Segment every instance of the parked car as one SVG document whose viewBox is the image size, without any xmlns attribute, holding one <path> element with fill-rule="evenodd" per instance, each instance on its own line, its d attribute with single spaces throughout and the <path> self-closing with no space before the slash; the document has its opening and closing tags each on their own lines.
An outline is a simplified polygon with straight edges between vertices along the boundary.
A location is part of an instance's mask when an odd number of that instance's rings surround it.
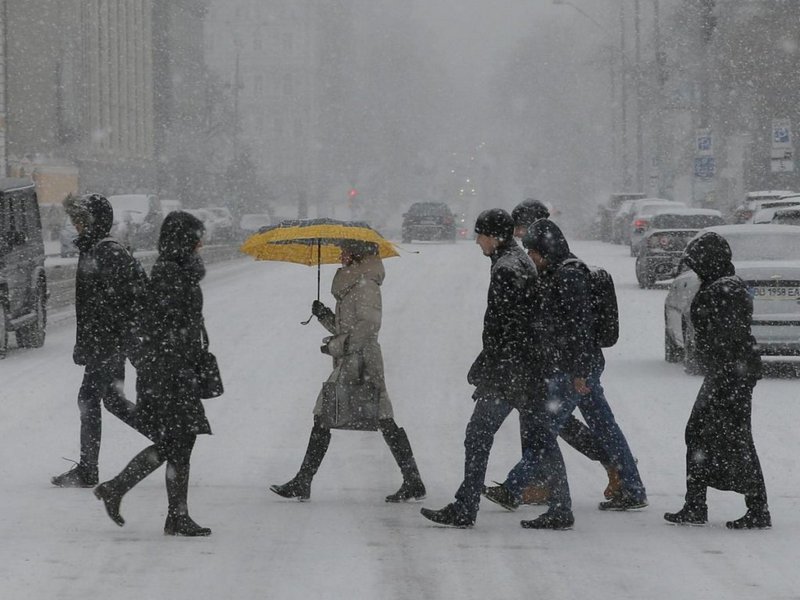
<svg viewBox="0 0 800 600">
<path fill-rule="evenodd" d="M 744 203 L 738 206 L 734 211 L 730 223 L 737 224 L 747 223 L 760 208 L 769 208 L 762 203 L 780 200 L 788 196 L 796 196 L 798 193 L 787 190 L 771 190 L 769 191 L 755 191 L 746 193 Z"/>
<path fill-rule="evenodd" d="M 642 238 L 643 234 L 649 227 L 649 223 L 652 216 L 664 209 L 686 208 L 685 203 L 675 201 L 657 198 L 646 198 L 648 199 L 639 200 L 634 203 L 633 214 L 627 230 L 627 242 L 630 248 L 630 255 L 635 257 L 638 250 L 638 245 Z"/>
<path fill-rule="evenodd" d="M 114 223 L 111 234 L 132 250 L 156 250 L 158 237 L 163 219 L 161 204 L 155 195 L 145 194 L 126 194 L 124 195 L 113 195 L 108 198 L 114 213 Z"/>
<path fill-rule="evenodd" d="M 792 225 L 796 226 L 800 225 L 800 206 L 793 207 L 772 209 L 774 212 L 772 219 L 772 224 L 779 224 Z"/>
<path fill-rule="evenodd" d="M 411 205 L 408 211 L 403 214 L 402 235 L 402 242 L 408 243 L 415 239 L 420 240 L 446 240 L 454 242 L 456 238 L 456 228 L 455 217 L 446 203 L 438 202 L 419 202 Z"/>
<path fill-rule="evenodd" d="M 263 227 L 270 225 L 272 222 L 268 213 L 251 213 L 242 215 L 239 222 L 240 238 L 244 239 L 260 230 Z"/>
<path fill-rule="evenodd" d="M 1 178 L 0 183 L 0 358 L 5 358 L 8 346 L 8 333 L 15 333 L 18 346 L 25 348 L 40 347 L 45 343 L 46 317 L 47 281 L 44 267 L 45 255 L 38 201 L 33 182 L 23 179 Z"/>
<path fill-rule="evenodd" d="M 613 219 L 621 204 L 625 201 L 645 198 L 647 194 L 636 192 L 630 192 L 626 193 L 612 193 L 605 204 L 598 207 L 598 216 L 596 219 L 596 225 L 598 230 L 599 240 L 607 242 L 612 242 L 612 231 Z"/>
<path fill-rule="evenodd" d="M 625 200 L 619 207 L 612 219 L 611 228 L 611 237 L 610 241 L 615 244 L 627 243 L 626 238 L 626 231 L 631 221 L 633 215 L 632 211 L 634 207 L 634 199 L 629 200 Z"/>
<path fill-rule="evenodd" d="M 760 201 L 753 203 L 753 215 L 744 222 L 747 223 L 754 223 L 758 224 L 769 223 L 774 215 L 774 211 L 777 209 L 797 206 L 800 205 L 800 196 L 790 196 L 776 200 Z"/>
<path fill-rule="evenodd" d="M 760 225 L 744 224 L 713 227 L 706 230 L 716 232 L 727 240 L 731 247 L 735 271 L 746 283 L 753 297 L 752 331 L 760 354 L 774 356 L 800 356 L 800 228 L 786 225 Z M 665 359 L 669 362 L 684 362 L 687 372 L 698 372 L 693 346 L 693 331 L 690 315 L 691 302 L 700 285 L 700 281 L 693 271 L 687 269 L 678 275 L 672 283 L 665 301 L 664 317 L 665 321 Z"/>
<path fill-rule="evenodd" d="M 65 215 L 59 232 L 60 250 L 60 256 L 63 258 L 77 256 L 79 253 L 78 248 L 74 245 L 74 241 L 77 237 L 78 233 L 70 218 Z"/>
<path fill-rule="evenodd" d="M 215 237 L 217 241 L 231 241 L 235 236 L 234 219 L 229 209 L 225 207 L 215 206 L 210 206 L 205 209 L 209 212 L 214 222 Z"/>
</svg>

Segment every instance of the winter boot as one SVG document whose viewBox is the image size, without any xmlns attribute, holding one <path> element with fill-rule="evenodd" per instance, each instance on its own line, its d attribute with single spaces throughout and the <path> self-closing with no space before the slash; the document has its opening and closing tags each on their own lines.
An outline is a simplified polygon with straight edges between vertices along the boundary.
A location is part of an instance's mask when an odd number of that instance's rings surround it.
<svg viewBox="0 0 800 600">
<path fill-rule="evenodd" d="M 502 484 L 497 484 L 499 485 L 484 488 L 483 495 L 489 500 L 499 505 L 509 511 L 514 511 L 518 508 L 520 503 L 507 488 Z"/>
<path fill-rule="evenodd" d="M 663 518 L 671 524 L 682 525 L 705 525 L 708 519 L 707 508 L 705 505 L 695 505 L 685 504 L 683 508 L 679 511 L 674 513 L 665 513 Z"/>
<path fill-rule="evenodd" d="M 98 485 L 98 470 L 97 466 L 90 467 L 80 463 L 76 463 L 75 466 L 66 472 L 51 478 L 51 483 L 57 487 L 72 488 L 90 488 Z"/>
<path fill-rule="evenodd" d="M 550 489 L 545 485 L 534 485 L 529 486 L 522 491 L 522 496 L 519 504 L 532 505 L 545 505 L 548 503 L 550 496 Z"/>
<path fill-rule="evenodd" d="M 604 496 L 607 500 L 611 500 L 622 493 L 623 491 L 622 481 L 620 473 L 616 466 L 610 465 L 604 465 L 608 476 L 608 484 L 604 491 Z"/>
<path fill-rule="evenodd" d="M 211 535 L 211 529 L 199 526 L 188 514 L 188 489 L 190 466 L 187 455 L 185 462 L 167 462 L 166 483 L 168 499 L 168 512 L 164 528 L 164 535 L 192 537 L 202 537 Z"/>
<path fill-rule="evenodd" d="M 726 527 L 730 529 L 771 529 L 771 516 L 768 509 L 764 508 L 762 509 L 748 509 L 744 516 L 735 520 L 726 522 Z"/>
<path fill-rule="evenodd" d="M 200 526 L 187 514 L 183 515 L 172 515 L 168 514 L 164 528 L 164 535 L 190 537 L 203 537 L 211 535 L 211 529 Z"/>
<path fill-rule="evenodd" d="M 520 522 L 521 528 L 534 529 L 568 530 L 572 528 L 574 524 L 574 516 L 571 510 L 560 508 L 558 509 L 552 508 L 535 519 L 531 520 L 524 520 Z"/>
<path fill-rule="evenodd" d="M 330 430 L 318 424 L 317 420 L 315 419 L 304 458 L 299 471 L 293 479 L 283 485 L 272 485 L 268 488 L 273 492 L 285 498 L 297 498 L 302 501 L 310 499 L 310 489 L 312 480 L 318 469 L 327 451 L 331 437 Z"/>
<path fill-rule="evenodd" d="M 609 500 L 599 503 L 598 508 L 603 511 L 625 511 L 642 509 L 648 506 L 648 502 L 646 497 L 637 497 L 624 492 L 614 496 Z"/>
<path fill-rule="evenodd" d="M 118 476 L 97 486 L 94 491 L 96 498 L 103 501 L 108 515 L 118 526 L 123 526 L 125 522 L 120 513 L 120 506 L 123 496 L 137 484 L 160 466 L 163 462 L 154 446 L 150 446 L 134 457 Z"/>
<path fill-rule="evenodd" d="M 420 512 L 424 517 L 437 524 L 459 528 L 469 528 L 473 526 L 475 522 L 475 518 L 471 516 L 467 515 L 460 511 L 455 503 L 451 503 L 439 510 L 435 510 L 422 508 Z"/>
<path fill-rule="evenodd" d="M 393 420 L 381 421 L 381 432 L 394 458 L 401 470 L 403 482 L 399 490 L 385 498 L 386 502 L 393 503 L 424 499 L 426 495 L 426 489 L 421 479 L 406 432 L 403 428 L 399 428 Z"/>
</svg>

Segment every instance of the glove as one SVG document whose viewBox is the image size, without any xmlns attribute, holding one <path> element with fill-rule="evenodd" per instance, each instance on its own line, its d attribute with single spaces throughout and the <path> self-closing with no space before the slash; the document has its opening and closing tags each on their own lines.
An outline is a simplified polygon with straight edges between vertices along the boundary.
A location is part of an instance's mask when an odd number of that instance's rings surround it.
<svg viewBox="0 0 800 600">
<path fill-rule="evenodd" d="M 319 300 L 315 300 L 312 304 L 312 315 L 320 319 L 328 316 L 332 314 L 332 311 L 321 302 Z"/>
<path fill-rule="evenodd" d="M 331 355 L 330 349 L 328 345 L 333 336 L 327 336 L 329 337 L 325 337 L 322 341 L 323 342 L 320 348 L 321 353 L 328 355 Z"/>
</svg>

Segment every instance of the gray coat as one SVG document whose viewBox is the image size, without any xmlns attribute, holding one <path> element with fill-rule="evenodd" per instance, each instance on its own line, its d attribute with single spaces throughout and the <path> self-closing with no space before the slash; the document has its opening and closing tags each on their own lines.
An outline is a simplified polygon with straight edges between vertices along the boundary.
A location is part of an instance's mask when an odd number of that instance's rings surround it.
<svg viewBox="0 0 800 600">
<path fill-rule="evenodd" d="M 380 287 L 385 277 L 385 271 L 380 257 L 372 256 L 352 265 L 338 269 L 332 283 L 331 292 L 336 300 L 335 315 L 319 319 L 323 326 L 333 335 L 327 342 L 328 351 L 333 358 L 333 370 L 327 381 L 355 382 L 368 380 L 380 389 L 379 419 L 393 418 L 392 406 L 385 385 L 383 359 L 378 337 L 382 319 L 382 304 Z M 322 394 L 319 394 L 313 413 L 318 416 L 321 412 Z"/>
</svg>

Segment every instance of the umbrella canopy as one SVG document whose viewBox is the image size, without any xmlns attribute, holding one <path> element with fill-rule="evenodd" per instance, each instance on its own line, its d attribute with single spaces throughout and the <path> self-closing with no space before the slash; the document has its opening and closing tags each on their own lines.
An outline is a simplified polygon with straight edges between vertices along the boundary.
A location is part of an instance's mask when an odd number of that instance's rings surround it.
<svg viewBox="0 0 800 600">
<path fill-rule="evenodd" d="M 342 221 L 325 218 L 294 220 L 281 221 L 278 225 L 265 227 L 249 237 L 241 247 L 240 251 L 252 256 L 257 260 L 289 262 L 310 266 L 324 264 L 335 264 L 340 262 L 341 243 L 346 240 L 352 240 L 376 243 L 380 258 L 398 257 L 396 247 L 364 222 Z"/>
</svg>

